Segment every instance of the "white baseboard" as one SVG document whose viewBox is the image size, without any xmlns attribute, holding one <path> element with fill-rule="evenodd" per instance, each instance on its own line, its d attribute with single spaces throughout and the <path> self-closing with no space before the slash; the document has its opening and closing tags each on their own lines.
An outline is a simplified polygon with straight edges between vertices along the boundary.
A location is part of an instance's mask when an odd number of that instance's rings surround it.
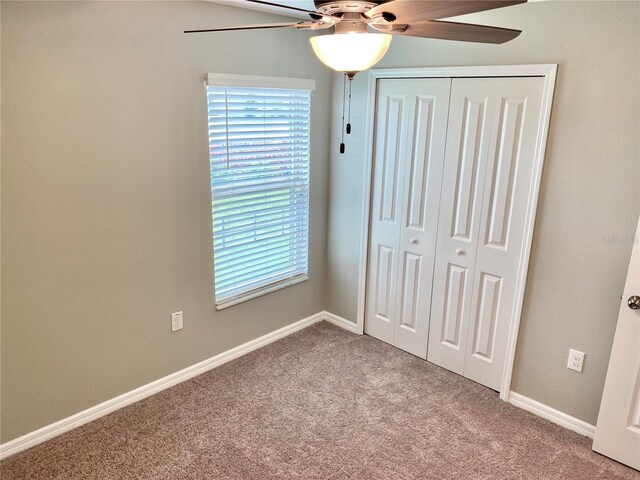
<svg viewBox="0 0 640 480">
<path fill-rule="evenodd" d="M 323 318 L 326 321 L 347 330 L 357 334 L 362 334 L 357 324 L 346 319 L 326 311 L 322 312 Z"/>
<path fill-rule="evenodd" d="M 565 413 L 512 391 L 510 391 L 508 399 L 509 403 L 535 414 L 545 419 L 589 438 L 593 438 L 595 433 L 595 426 L 571 416 Z"/>
<path fill-rule="evenodd" d="M 340 326 L 344 325 L 328 319 L 325 311 L 316 314 L 224 352 L 191 366 L 102 403 L 32 432 L 0 445 L 0 459 L 4 459 L 11 455 L 27 449 L 115 411 L 208 371 L 230 361 L 325 319 Z"/>
<path fill-rule="evenodd" d="M 362 334 L 356 324 L 329 312 L 323 311 L 224 352 L 191 366 L 66 418 L 0 445 L 0 460 L 32 447 L 129 405 L 201 374 L 323 320 L 329 322 L 353 333 Z M 510 392 L 508 401 L 512 404 L 580 434 L 593 438 L 596 427 L 515 392 Z"/>
</svg>

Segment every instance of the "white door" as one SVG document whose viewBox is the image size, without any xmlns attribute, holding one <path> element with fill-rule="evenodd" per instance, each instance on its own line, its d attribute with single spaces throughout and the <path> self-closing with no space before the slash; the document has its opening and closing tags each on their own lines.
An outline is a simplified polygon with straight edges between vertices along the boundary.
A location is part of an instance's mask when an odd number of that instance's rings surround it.
<svg viewBox="0 0 640 480">
<path fill-rule="evenodd" d="M 376 128 L 374 150 L 374 180 L 373 184 L 365 327 L 366 333 L 398 347 L 422 358 L 426 358 L 432 274 L 434 261 L 437 223 L 451 79 L 384 79 L 378 81 Z"/>
<path fill-rule="evenodd" d="M 503 373 L 509 330 L 514 313 L 518 272 L 522 267 L 525 221 L 533 186 L 532 180 L 537 138 L 541 128 L 541 113 L 544 79 L 540 77 L 515 78 L 466 78 L 452 80 L 449 120 L 441 198 L 428 351 L 428 360 L 499 391 Z"/>
<path fill-rule="evenodd" d="M 640 470 L 640 307 L 640 226 L 639 221 L 624 291 L 621 302 L 618 320 L 593 444 L 593 450 Z"/>
</svg>

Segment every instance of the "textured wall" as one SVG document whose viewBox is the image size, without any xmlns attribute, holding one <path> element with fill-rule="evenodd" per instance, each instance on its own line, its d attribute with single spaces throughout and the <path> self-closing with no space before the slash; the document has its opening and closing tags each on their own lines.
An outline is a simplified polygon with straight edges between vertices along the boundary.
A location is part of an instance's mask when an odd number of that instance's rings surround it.
<svg viewBox="0 0 640 480">
<path fill-rule="evenodd" d="M 640 146 L 640 35 L 640 5 L 636 2 L 537 2 L 465 17 L 465 21 L 522 29 L 524 34 L 507 45 L 493 46 L 396 37 L 379 68 L 433 66 L 559 63 L 559 67 L 529 273 L 512 387 L 515 391 L 591 423 L 596 421 L 620 301 L 639 210 Z M 335 77 L 333 136 L 330 173 L 327 299 L 327 310 L 354 321 L 356 317 L 364 155 L 362 155 L 366 74 L 359 74 L 354 82 L 353 133 L 348 141 L 346 155 L 336 155 L 340 125 L 339 104 L 343 79 Z M 566 369 L 569 347 L 587 353 L 582 375 Z"/>
<path fill-rule="evenodd" d="M 2 358 L 2 443 L 322 310 L 324 296 L 327 187 L 331 73 L 311 56 L 306 34 L 292 30 L 186 36 L 181 31 L 189 27 L 281 21 L 268 15 L 201 2 L 2 2 Z M 310 281 L 219 312 L 213 306 L 210 199 L 204 72 L 287 76 L 317 79 L 317 90 L 313 93 L 310 252 Z M 185 330 L 170 333 L 170 312 L 184 310 Z"/>
</svg>

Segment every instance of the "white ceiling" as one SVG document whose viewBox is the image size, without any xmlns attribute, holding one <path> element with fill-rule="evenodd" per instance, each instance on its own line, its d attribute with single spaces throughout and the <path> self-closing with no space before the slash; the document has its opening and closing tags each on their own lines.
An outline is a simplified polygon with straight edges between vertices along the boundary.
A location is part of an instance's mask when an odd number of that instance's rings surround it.
<svg viewBox="0 0 640 480">
<path fill-rule="evenodd" d="M 216 3 L 265 12 L 275 14 L 288 16 L 308 20 L 309 18 L 308 14 L 291 10 L 253 3 L 243 0 L 206 0 Z M 315 10 L 315 6 L 313 0 L 267 0 L 276 3 L 309 10 Z"/>
</svg>

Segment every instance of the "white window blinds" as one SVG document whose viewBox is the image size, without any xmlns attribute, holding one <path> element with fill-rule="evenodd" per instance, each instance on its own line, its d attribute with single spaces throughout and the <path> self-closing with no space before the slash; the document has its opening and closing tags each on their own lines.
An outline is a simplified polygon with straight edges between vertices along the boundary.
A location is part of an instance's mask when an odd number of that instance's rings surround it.
<svg viewBox="0 0 640 480">
<path fill-rule="evenodd" d="M 209 75 L 207 88 L 211 186 L 213 222 L 213 239 L 216 306 L 221 308 L 306 278 L 308 266 L 310 119 L 310 88 L 261 88 L 252 85 L 261 83 L 259 77 L 255 82 L 238 80 L 239 86 L 217 85 Z M 270 86 L 274 83 L 262 82 Z"/>
</svg>

